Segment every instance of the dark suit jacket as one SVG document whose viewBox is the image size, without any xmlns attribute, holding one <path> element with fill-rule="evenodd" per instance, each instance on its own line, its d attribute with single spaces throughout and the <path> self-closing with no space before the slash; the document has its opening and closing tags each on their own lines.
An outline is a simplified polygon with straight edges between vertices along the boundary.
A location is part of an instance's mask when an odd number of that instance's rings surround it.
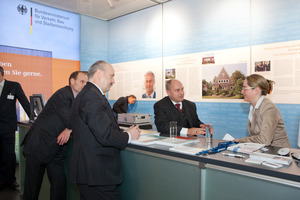
<svg viewBox="0 0 300 200">
<path fill-rule="evenodd" d="M 0 126 L 1 132 L 13 132 L 17 130 L 17 124 L 16 105 L 16 101 L 18 98 L 18 100 L 22 106 L 29 117 L 30 117 L 30 105 L 28 100 L 21 86 L 18 82 L 16 82 L 5 80 L 4 86 L 1 94 L 0 101 Z M 14 96 L 13 99 L 9 99 L 7 95 L 11 95 Z"/>
<path fill-rule="evenodd" d="M 29 130 L 24 139 L 24 153 L 34 157 L 40 161 L 47 163 L 51 161 L 55 156 L 59 150 L 61 148 L 66 145 L 61 146 L 57 144 L 57 138 L 62 131 L 66 128 L 71 129 L 70 116 L 71 118 L 71 108 L 74 97 L 72 90 L 70 86 L 65 86 L 54 93 L 48 101 L 42 111 L 38 116 L 34 123 Z"/>
<path fill-rule="evenodd" d="M 120 184 L 122 180 L 121 162 L 120 155 L 120 150 L 125 148 L 128 142 L 129 137 L 127 133 L 120 130 L 117 124 L 112 110 L 105 96 L 101 94 L 100 90 L 92 83 L 89 81 L 75 99 L 72 109 L 73 118 L 72 123 L 73 145 L 71 163 L 71 181 L 72 181 L 78 184 L 97 185 L 111 185 Z"/>
<path fill-rule="evenodd" d="M 116 113 L 126 113 L 128 109 L 128 96 L 124 97 L 120 97 L 114 104 L 113 107 L 113 111 Z"/>
<path fill-rule="evenodd" d="M 172 121 L 177 121 L 177 135 L 180 135 L 180 132 L 183 127 L 183 116 L 181 112 L 176 108 L 168 96 L 167 96 L 162 99 L 154 104 L 155 124 L 157 128 L 158 132 L 165 136 L 169 136 L 169 122 Z M 196 107 L 195 103 L 192 102 L 187 100 L 183 100 L 182 105 L 183 103 L 183 110 L 184 114 L 186 117 L 188 122 L 188 126 L 184 128 L 186 128 L 199 127 L 201 123 L 202 124 L 203 124 L 199 119 L 196 111 Z"/>
</svg>

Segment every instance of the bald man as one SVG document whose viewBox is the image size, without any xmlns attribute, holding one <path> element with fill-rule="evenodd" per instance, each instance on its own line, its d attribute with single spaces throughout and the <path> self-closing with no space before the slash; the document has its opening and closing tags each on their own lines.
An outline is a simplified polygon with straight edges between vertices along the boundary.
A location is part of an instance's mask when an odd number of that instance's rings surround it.
<svg viewBox="0 0 300 200">
<path fill-rule="evenodd" d="M 106 92 L 108 92 L 114 83 L 114 69 L 110 64 L 104 61 L 98 61 L 89 68 L 88 77 L 89 81 L 76 98 L 72 107 L 73 119 L 72 129 L 74 142 L 73 146 L 71 162 L 71 180 L 78 185 L 80 192 L 81 200 L 94 200 L 102 199 L 119 200 L 120 196 L 117 189 L 118 184 L 122 182 L 122 176 L 120 150 L 125 149 L 126 145 L 132 140 L 138 139 L 140 132 L 138 126 L 128 128 L 126 131 L 120 130 L 115 118 L 114 114 L 104 94 Z"/>
<path fill-rule="evenodd" d="M 182 136 L 205 135 L 205 124 L 199 120 L 196 110 L 196 105 L 192 102 L 184 99 L 184 88 L 181 82 L 175 79 L 171 79 L 166 82 L 166 91 L 168 95 L 159 101 L 154 104 L 155 124 L 158 131 L 161 135 L 165 136 L 169 136 L 169 121 L 177 121 L 177 135 Z"/>
</svg>

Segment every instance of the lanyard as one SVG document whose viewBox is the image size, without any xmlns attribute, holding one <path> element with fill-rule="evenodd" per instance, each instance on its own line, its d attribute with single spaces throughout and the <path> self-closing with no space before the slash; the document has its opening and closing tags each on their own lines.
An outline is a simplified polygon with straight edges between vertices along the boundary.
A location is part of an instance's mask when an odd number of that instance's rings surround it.
<svg viewBox="0 0 300 200">
<path fill-rule="evenodd" d="M 225 150 L 232 144 L 237 144 L 238 142 L 229 141 L 227 142 L 222 142 L 218 143 L 218 146 L 212 148 L 207 150 L 204 150 L 198 153 L 196 153 L 197 156 L 200 155 L 214 154 Z"/>
</svg>

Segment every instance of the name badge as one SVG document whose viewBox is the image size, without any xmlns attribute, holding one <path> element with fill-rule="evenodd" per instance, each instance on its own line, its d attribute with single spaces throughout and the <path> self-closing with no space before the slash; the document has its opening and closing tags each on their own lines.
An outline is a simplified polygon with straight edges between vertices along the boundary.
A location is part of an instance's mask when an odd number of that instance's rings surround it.
<svg viewBox="0 0 300 200">
<path fill-rule="evenodd" d="M 12 100 L 14 99 L 14 95 L 9 94 L 7 97 L 7 99 Z"/>
</svg>

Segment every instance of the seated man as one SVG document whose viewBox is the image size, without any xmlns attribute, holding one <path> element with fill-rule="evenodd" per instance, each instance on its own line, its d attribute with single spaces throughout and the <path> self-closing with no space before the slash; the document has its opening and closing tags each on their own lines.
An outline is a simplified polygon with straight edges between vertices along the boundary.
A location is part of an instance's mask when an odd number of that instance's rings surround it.
<svg viewBox="0 0 300 200">
<path fill-rule="evenodd" d="M 113 107 L 113 111 L 116 113 L 127 113 L 128 109 L 128 104 L 134 104 L 136 100 L 136 97 L 133 95 L 129 95 L 131 96 L 121 97 L 114 103 Z"/>
<path fill-rule="evenodd" d="M 177 135 L 186 136 L 201 135 L 199 134 L 205 135 L 205 124 L 199 120 L 196 110 L 196 105 L 192 102 L 184 99 L 184 89 L 182 83 L 177 80 L 173 79 L 166 82 L 166 91 L 168 95 L 159 101 L 154 104 L 155 124 L 159 133 L 163 136 L 169 136 L 169 121 L 177 121 Z"/>
</svg>

